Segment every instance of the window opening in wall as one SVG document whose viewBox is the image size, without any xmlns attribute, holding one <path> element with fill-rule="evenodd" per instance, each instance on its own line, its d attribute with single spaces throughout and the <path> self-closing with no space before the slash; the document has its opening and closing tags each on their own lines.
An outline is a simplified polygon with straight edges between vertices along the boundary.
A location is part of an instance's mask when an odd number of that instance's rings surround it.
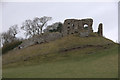
<svg viewBox="0 0 120 80">
<path fill-rule="evenodd" d="M 88 29 L 88 25 L 86 23 L 84 26 L 84 29 Z"/>
<path fill-rule="evenodd" d="M 68 24 L 70 24 L 69 22 Z"/>
<path fill-rule="evenodd" d="M 69 25 L 68 28 L 70 28 Z"/>
</svg>

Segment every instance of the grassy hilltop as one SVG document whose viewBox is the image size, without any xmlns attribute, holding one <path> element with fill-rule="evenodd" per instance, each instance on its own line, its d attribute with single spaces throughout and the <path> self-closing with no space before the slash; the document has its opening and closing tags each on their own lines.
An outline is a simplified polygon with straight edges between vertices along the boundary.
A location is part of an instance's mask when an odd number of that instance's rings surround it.
<svg viewBox="0 0 120 80">
<path fill-rule="evenodd" d="M 118 76 L 118 45 L 111 41 L 111 40 L 95 35 L 88 37 L 79 37 L 75 35 L 69 35 L 67 36 L 57 40 L 46 43 L 35 45 L 23 49 L 17 50 L 13 50 L 3 55 L 3 77 L 8 78 L 117 78 Z"/>
</svg>

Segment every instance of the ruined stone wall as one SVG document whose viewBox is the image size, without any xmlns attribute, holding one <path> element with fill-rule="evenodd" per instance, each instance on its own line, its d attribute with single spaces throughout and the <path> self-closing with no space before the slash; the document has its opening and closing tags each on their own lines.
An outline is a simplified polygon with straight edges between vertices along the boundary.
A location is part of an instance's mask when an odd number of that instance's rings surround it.
<svg viewBox="0 0 120 80">
<path fill-rule="evenodd" d="M 93 20 L 91 19 L 83 19 L 79 20 L 75 19 L 67 19 L 64 21 L 62 33 L 64 37 L 65 36 L 71 34 L 79 34 L 81 36 L 85 36 L 86 34 L 86 37 L 89 33 L 93 32 L 92 28 Z M 83 25 L 87 25 L 87 27 L 85 30 L 85 26 Z"/>
<path fill-rule="evenodd" d="M 99 36 L 103 36 L 103 24 L 101 22 L 98 27 L 98 34 Z"/>
</svg>

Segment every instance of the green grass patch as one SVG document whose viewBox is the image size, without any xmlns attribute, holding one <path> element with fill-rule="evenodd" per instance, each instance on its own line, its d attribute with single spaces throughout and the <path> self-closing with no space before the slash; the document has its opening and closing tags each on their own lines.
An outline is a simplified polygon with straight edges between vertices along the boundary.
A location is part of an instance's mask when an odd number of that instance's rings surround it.
<svg viewBox="0 0 120 80">
<path fill-rule="evenodd" d="M 79 55 L 79 50 L 74 51 L 74 56 L 70 54 L 73 54 L 73 52 L 68 52 L 70 53 L 66 55 L 56 56 L 58 58 L 52 58 L 54 59 L 49 61 L 50 57 L 51 58 L 53 57 L 48 56 L 49 59 L 42 59 L 42 60 L 46 61 L 35 65 L 33 64 L 31 65 L 18 67 L 8 68 L 3 69 L 3 77 L 10 78 L 117 78 L 118 76 L 118 54 L 117 46 L 115 47 L 116 46 L 112 47 L 112 48 L 101 51 L 97 51 L 96 53 L 84 55 Z M 39 59 L 34 60 L 33 60 L 34 62 L 38 60 Z"/>
<path fill-rule="evenodd" d="M 23 49 L 15 51 L 12 51 L 8 52 L 8 54 L 3 55 L 3 77 L 8 78 L 117 78 L 118 76 L 118 45 L 109 40 L 102 37 L 98 37 L 78 38 L 80 37 L 70 35 L 70 36 L 65 37 L 58 40 L 43 44 L 33 46 Z M 86 45 L 90 45 L 92 46 L 82 47 Z M 68 51 L 63 51 L 66 49 L 68 49 Z M 14 56 L 9 56 L 12 54 Z"/>
</svg>

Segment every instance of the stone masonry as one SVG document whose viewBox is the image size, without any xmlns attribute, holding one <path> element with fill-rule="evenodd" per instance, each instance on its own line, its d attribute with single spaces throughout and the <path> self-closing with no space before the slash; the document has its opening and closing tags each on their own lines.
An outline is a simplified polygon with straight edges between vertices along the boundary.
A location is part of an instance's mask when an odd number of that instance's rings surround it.
<svg viewBox="0 0 120 80">
<path fill-rule="evenodd" d="M 103 24 L 101 22 L 98 27 L 98 34 L 99 36 L 103 36 Z"/>
<path fill-rule="evenodd" d="M 66 19 L 64 22 L 62 32 L 63 36 L 65 36 L 69 34 L 80 34 L 78 35 L 85 37 L 83 36 L 88 36 L 89 34 L 89 33 L 93 32 L 92 26 L 93 22 L 93 19 L 87 18 L 89 19 L 80 19 L 82 20 L 74 19 Z"/>
</svg>

